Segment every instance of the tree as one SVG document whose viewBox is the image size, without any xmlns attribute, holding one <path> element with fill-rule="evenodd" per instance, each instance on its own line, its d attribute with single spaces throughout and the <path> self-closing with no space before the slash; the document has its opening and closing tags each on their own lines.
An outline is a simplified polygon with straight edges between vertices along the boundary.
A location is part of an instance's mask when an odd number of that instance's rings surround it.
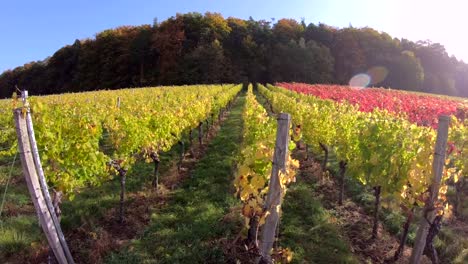
<svg viewBox="0 0 468 264">
<path fill-rule="evenodd" d="M 424 70 L 421 64 L 419 59 L 415 57 L 414 53 L 410 51 L 404 51 L 398 56 L 396 56 L 394 60 L 392 60 L 389 66 L 389 72 L 388 76 L 381 85 L 398 89 L 409 90 L 413 90 L 420 91 L 424 80 Z"/>
<path fill-rule="evenodd" d="M 427 92 L 454 95 L 457 93 L 455 87 L 455 80 L 454 80 L 456 65 L 452 64 L 444 47 L 438 43 L 433 43 L 430 41 L 419 41 L 414 46 L 414 53 L 419 58 L 424 69 L 425 75 L 423 85 L 423 91 Z"/>
<path fill-rule="evenodd" d="M 452 95 L 468 96 L 468 65 L 454 57 L 449 57 L 443 45 L 426 41 L 413 42 L 405 39 L 396 39 L 387 34 L 368 27 L 360 28 L 349 27 L 340 29 L 322 23 L 306 25 L 303 19 L 300 23 L 293 19 L 266 20 L 242 19 L 230 17 L 226 19 L 219 13 L 193 13 L 179 14 L 159 23 L 156 18 L 151 25 L 125 26 L 100 32 L 93 38 L 77 40 L 72 44 L 63 47 L 46 60 L 28 63 L 0 74 L 0 96 L 9 97 L 17 85 L 31 90 L 32 94 L 45 94 L 140 86 L 219 82 L 252 82 L 297 81 L 315 83 L 334 83 L 347 84 L 354 75 L 361 73 L 370 73 L 377 68 L 388 72 L 387 76 L 371 80 L 371 85 Z"/>
<path fill-rule="evenodd" d="M 316 43 L 315 41 L 310 41 L 306 43 L 302 37 L 297 43 L 293 39 L 287 44 L 278 43 L 274 48 L 274 55 L 272 62 L 272 70 L 273 80 L 278 82 L 283 81 L 294 81 L 312 83 L 326 83 L 332 81 L 333 65 L 333 59 L 329 50 L 329 49 Z"/>
<path fill-rule="evenodd" d="M 132 41 L 130 45 L 130 51 L 133 68 L 132 84 L 136 86 L 144 86 L 149 83 L 152 78 L 148 73 L 146 69 L 154 67 L 154 57 L 151 48 L 151 41 L 153 30 L 149 25 L 143 26 L 138 30 L 136 37 Z M 135 69 L 139 69 L 136 73 Z"/>
<path fill-rule="evenodd" d="M 73 91 L 78 90 L 74 86 L 73 82 L 71 81 L 76 73 L 81 47 L 81 43 L 79 40 L 75 40 L 74 44 L 70 46 L 66 46 L 60 49 L 48 60 L 47 65 L 47 78 L 43 84 L 48 89 L 51 89 L 48 91 L 46 90 L 40 91 L 46 93 L 61 93 L 69 91 Z"/>
<path fill-rule="evenodd" d="M 180 14 L 176 18 L 172 17 L 162 23 L 158 28 L 152 39 L 152 46 L 159 56 L 157 56 L 158 60 L 158 83 L 165 84 L 178 83 L 177 72 L 177 68 L 179 61 L 182 56 L 182 50 L 185 37 L 183 18 Z"/>
<path fill-rule="evenodd" d="M 334 40 L 332 48 L 332 53 L 335 59 L 335 76 L 336 80 L 340 83 L 347 84 L 349 81 L 355 74 L 366 71 L 368 67 L 367 66 L 366 56 L 363 49 L 360 47 L 359 40 L 357 36 L 357 30 L 352 28 L 346 28 L 348 29 L 343 29 L 338 32 Z"/>
<path fill-rule="evenodd" d="M 325 24 L 321 23 L 317 26 L 315 24 L 311 23 L 305 28 L 304 35 L 304 37 L 306 41 L 308 41 L 312 40 L 317 42 L 329 48 L 332 46 L 336 33 L 338 30 Z"/>
<path fill-rule="evenodd" d="M 273 32 L 277 40 L 282 42 L 285 43 L 289 42 L 291 40 L 298 41 L 302 36 L 304 29 L 303 25 L 299 24 L 296 20 L 292 19 L 281 19 L 274 25 L 273 30 Z"/>
<path fill-rule="evenodd" d="M 227 79 L 226 62 L 222 47 L 219 41 L 216 40 L 211 43 L 202 44 L 190 53 L 185 55 L 181 69 L 180 75 L 183 83 L 188 84 L 204 83 L 208 84 L 213 83 L 222 83 Z"/>
</svg>

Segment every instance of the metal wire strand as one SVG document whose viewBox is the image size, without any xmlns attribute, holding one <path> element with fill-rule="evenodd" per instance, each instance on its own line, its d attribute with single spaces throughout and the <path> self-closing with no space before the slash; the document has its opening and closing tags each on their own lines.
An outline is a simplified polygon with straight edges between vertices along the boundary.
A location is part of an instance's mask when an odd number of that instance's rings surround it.
<svg viewBox="0 0 468 264">
<path fill-rule="evenodd" d="M 17 156 L 18 153 L 16 153 L 14 157 L 12 164 L 11 162 L 10 170 L 7 182 L 5 186 L 5 189 L 3 195 L 2 201 L 0 207 L 0 217 L 1 217 L 3 210 L 6 199 L 6 196 L 9 185 L 11 178 L 14 166 Z M 3 226 L 2 227 L 3 229 Z"/>
</svg>

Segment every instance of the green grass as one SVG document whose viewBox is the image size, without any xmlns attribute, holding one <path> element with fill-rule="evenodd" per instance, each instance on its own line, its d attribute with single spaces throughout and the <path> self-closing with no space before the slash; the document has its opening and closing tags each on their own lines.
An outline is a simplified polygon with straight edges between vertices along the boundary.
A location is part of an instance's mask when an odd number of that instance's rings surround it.
<svg viewBox="0 0 468 264">
<path fill-rule="evenodd" d="M 228 213 L 230 208 L 239 203 L 233 195 L 234 191 L 232 183 L 234 178 L 233 171 L 238 155 L 241 138 L 242 123 L 241 114 L 245 99 L 241 96 L 234 105 L 228 118 L 223 125 L 217 135 L 211 142 L 205 155 L 197 164 L 192 173 L 191 178 L 186 181 L 181 188 L 175 191 L 167 204 L 159 211 L 153 213 L 150 225 L 145 232 L 141 239 L 135 240 L 133 244 L 125 249 L 108 257 L 107 263 L 222 263 L 226 262 L 220 243 L 220 239 L 232 237 L 239 228 L 238 223 L 234 221 L 223 221 L 223 217 Z"/>
<path fill-rule="evenodd" d="M 40 227 L 38 225 L 36 214 L 30 215 L 19 214 L 12 216 L 6 216 L 8 206 L 13 206 L 19 210 L 24 210 L 31 202 L 27 187 L 23 184 L 16 184 L 18 178 L 22 176 L 21 168 L 18 162 L 16 162 L 13 168 L 10 182 L 6 193 L 4 206 L 2 214 L 0 218 L 0 261 L 1 263 L 3 258 L 10 257 L 19 252 L 25 251 L 32 246 L 30 245 L 34 242 L 40 241 L 41 237 Z M 10 164 L 0 167 L 0 205 L 4 197 L 4 194 L 10 173 Z M 12 160 L 7 161 L 12 163 Z"/>
<path fill-rule="evenodd" d="M 36 217 L 18 216 L 16 217 L 8 218 L 2 223 L 4 228 L 0 228 L 0 259 L 12 256 L 19 252 L 25 251 L 31 247 L 32 243 L 39 241 L 42 234 L 37 221 Z"/>
<path fill-rule="evenodd" d="M 293 253 L 293 259 L 292 263 L 321 263 L 325 264 L 332 263 L 360 263 L 351 252 L 347 243 L 341 238 L 338 230 L 330 220 L 330 215 L 326 209 L 321 205 L 320 201 L 313 199 L 314 185 L 307 182 L 303 179 L 301 175 L 297 175 L 297 183 L 292 183 L 284 199 L 282 218 L 280 225 L 280 245 L 284 248 L 290 248 Z"/>
</svg>

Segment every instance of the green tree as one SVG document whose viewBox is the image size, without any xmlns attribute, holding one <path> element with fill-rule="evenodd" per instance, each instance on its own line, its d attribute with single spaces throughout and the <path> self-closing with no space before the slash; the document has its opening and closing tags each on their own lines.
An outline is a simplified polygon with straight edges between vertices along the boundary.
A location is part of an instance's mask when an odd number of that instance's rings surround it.
<svg viewBox="0 0 468 264">
<path fill-rule="evenodd" d="M 396 56 L 394 60 L 390 63 L 389 68 L 389 72 L 388 76 L 381 85 L 391 87 L 397 89 L 410 90 L 414 90 L 419 91 L 422 87 L 424 79 L 424 70 L 421 64 L 419 59 L 415 56 L 413 52 L 409 51 L 404 51 L 398 56 Z"/>
</svg>

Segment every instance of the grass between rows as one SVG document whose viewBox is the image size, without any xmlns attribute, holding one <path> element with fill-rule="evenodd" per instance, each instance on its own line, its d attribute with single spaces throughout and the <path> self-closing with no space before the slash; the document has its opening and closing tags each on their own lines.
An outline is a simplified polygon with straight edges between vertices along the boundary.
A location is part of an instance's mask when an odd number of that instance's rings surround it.
<svg viewBox="0 0 468 264">
<path fill-rule="evenodd" d="M 280 226 L 280 245 L 284 248 L 290 248 L 293 253 L 293 259 L 292 263 L 359 263 L 351 252 L 346 241 L 341 238 L 338 230 L 332 222 L 332 217 L 319 201 L 313 198 L 314 186 L 303 179 L 301 175 L 298 175 L 297 182 L 292 184 L 288 191 L 284 200 L 282 218 Z"/>
<path fill-rule="evenodd" d="M 192 173 L 191 178 L 186 181 L 181 188 L 175 191 L 170 198 L 167 205 L 152 214 L 150 224 L 141 238 L 134 241 L 131 245 L 120 252 L 112 255 L 107 259 L 107 263 L 225 263 L 221 242 L 225 239 L 232 236 L 239 228 L 237 221 L 224 221 L 224 217 L 229 213 L 230 208 L 235 206 L 238 202 L 233 195 L 234 191 L 232 183 L 235 163 L 237 159 L 241 140 L 242 122 L 241 115 L 245 100 L 243 97 L 239 97 L 233 107 L 230 114 L 215 138 L 211 142 L 205 155 L 197 164 Z"/>
</svg>

